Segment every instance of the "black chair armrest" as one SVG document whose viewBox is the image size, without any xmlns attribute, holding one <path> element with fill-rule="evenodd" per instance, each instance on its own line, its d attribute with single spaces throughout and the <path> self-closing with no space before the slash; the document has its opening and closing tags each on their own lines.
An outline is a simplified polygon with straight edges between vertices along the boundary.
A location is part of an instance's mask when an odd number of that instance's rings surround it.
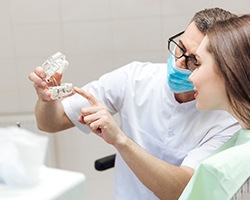
<svg viewBox="0 0 250 200">
<path fill-rule="evenodd" d="M 101 171 L 114 167 L 115 160 L 116 154 L 114 154 L 103 158 L 101 158 L 95 161 L 95 168 L 97 171 Z"/>
</svg>

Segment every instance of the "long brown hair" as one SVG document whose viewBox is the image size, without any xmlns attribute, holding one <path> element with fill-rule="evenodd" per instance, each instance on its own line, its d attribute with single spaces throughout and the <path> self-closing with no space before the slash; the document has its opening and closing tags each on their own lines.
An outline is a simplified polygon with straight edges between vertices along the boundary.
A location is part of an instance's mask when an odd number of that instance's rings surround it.
<svg viewBox="0 0 250 200">
<path fill-rule="evenodd" d="M 209 42 L 207 46 L 207 51 L 212 55 L 215 60 L 215 63 L 218 67 L 218 71 L 221 75 L 225 81 L 226 91 L 230 106 L 230 108 L 235 115 L 242 123 L 245 128 L 250 129 L 250 15 L 242 15 L 244 16 L 232 18 L 227 20 L 216 23 L 213 27 L 208 30 L 207 35 Z"/>
</svg>

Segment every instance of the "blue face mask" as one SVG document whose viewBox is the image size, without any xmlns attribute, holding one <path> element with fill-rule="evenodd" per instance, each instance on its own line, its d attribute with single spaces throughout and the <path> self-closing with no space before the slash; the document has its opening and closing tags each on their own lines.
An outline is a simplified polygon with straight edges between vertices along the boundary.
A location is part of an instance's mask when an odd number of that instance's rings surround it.
<svg viewBox="0 0 250 200">
<path fill-rule="evenodd" d="M 173 55 L 171 55 L 168 60 L 167 73 L 168 83 L 170 88 L 172 92 L 177 93 L 181 93 L 189 91 L 192 91 L 194 87 L 193 85 L 188 79 L 192 72 L 189 70 L 180 68 L 175 65 L 175 60 Z"/>
</svg>

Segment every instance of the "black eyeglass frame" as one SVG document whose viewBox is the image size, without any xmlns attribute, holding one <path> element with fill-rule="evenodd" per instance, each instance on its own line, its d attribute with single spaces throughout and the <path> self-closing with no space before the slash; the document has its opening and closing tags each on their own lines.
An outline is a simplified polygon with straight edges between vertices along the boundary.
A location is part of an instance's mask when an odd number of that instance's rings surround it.
<svg viewBox="0 0 250 200">
<path fill-rule="evenodd" d="M 185 64 L 186 68 L 190 70 L 190 71 L 194 71 L 195 69 L 189 67 L 188 64 L 189 59 L 195 64 L 193 65 L 197 65 L 194 63 L 197 63 L 197 60 L 194 55 L 191 55 L 189 56 L 185 54 L 185 50 L 181 47 L 180 47 L 176 41 L 174 41 L 174 39 L 182 35 L 185 31 L 181 31 L 181 32 L 176 34 L 176 35 L 173 36 L 168 39 L 168 49 L 171 54 L 175 56 L 175 58 L 179 59 L 184 56 L 185 58 Z M 170 43 L 172 42 L 181 49 L 182 53 L 182 55 L 180 56 L 176 56 L 170 49 Z"/>
</svg>

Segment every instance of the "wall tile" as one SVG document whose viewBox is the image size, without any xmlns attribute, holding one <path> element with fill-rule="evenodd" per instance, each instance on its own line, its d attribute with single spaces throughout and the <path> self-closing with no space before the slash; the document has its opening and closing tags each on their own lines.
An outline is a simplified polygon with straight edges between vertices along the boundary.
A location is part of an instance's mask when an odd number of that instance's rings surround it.
<svg viewBox="0 0 250 200">
<path fill-rule="evenodd" d="M 5 25 L 10 23 L 11 17 L 10 13 L 10 9 L 9 0 L 1 0 L 0 3 L 0 24 L 5 24 Z"/>
<path fill-rule="evenodd" d="M 243 14 L 248 13 L 249 15 L 250 9 L 250 5 L 248 0 L 238 0 L 234 2 L 230 3 L 226 0 L 213 0 L 212 3 L 214 7 L 220 7 L 224 9 L 228 10 L 235 13 L 236 14 Z"/>
<path fill-rule="evenodd" d="M 157 18 L 135 19 L 120 20 L 116 20 L 113 22 L 114 38 L 114 52 L 139 52 L 156 51 L 161 49 L 161 25 L 160 20 L 157 16 Z"/>
<path fill-rule="evenodd" d="M 137 52 L 119 53 L 115 53 L 114 56 L 114 66 L 121 67 L 125 65 L 134 61 L 145 62 L 152 62 L 159 63 L 163 62 L 163 63 L 167 61 L 167 57 L 166 57 L 164 52 L 162 51 L 150 51 L 148 52 Z"/>
<path fill-rule="evenodd" d="M 5 92 L 12 91 L 17 91 L 18 89 L 18 82 L 17 80 L 18 74 L 16 71 L 16 64 L 15 60 L 11 58 L 12 59 L 5 59 L 1 58 L 0 61 L 1 72 L 0 73 L 0 81 L 1 85 L 0 90 L 1 94 L 4 94 Z M 2 99 L 4 102 L 5 98 L 2 98 Z M 10 102 L 6 100 L 7 101 L 6 103 Z M 3 106 L 0 103 L 1 107 Z M 0 96 L 2 97 L 2 95 Z"/>
<path fill-rule="evenodd" d="M 62 42 L 61 37 L 60 24 L 56 23 L 38 24 L 40 23 L 33 25 L 17 25 L 13 27 L 14 35 L 14 42 L 16 54 L 17 57 L 30 57 L 54 54 L 52 53 L 56 52 L 62 48 Z"/>
<path fill-rule="evenodd" d="M 125 0 L 118 0 L 120 1 L 115 0 L 111 0 L 112 16 L 112 18 L 125 18 L 130 17 L 128 18 L 135 17 L 152 17 L 159 16 L 160 14 L 160 9 L 161 3 L 160 5 L 160 0 L 135 0 L 131 1 Z"/>
<path fill-rule="evenodd" d="M 111 52 L 112 50 L 112 34 L 111 25 L 110 21 L 109 21 L 103 20 L 105 21 L 91 21 L 72 23 L 65 23 L 63 26 L 63 40 L 65 51 L 65 52 L 69 52 L 70 54 L 74 54 L 78 55 L 83 53 L 88 54 L 98 53 L 103 52 Z"/>
<path fill-rule="evenodd" d="M 161 0 L 162 6 L 162 13 L 164 16 L 173 15 L 177 17 L 179 15 L 183 15 L 190 14 L 191 16 L 195 14 L 194 13 L 198 11 L 212 6 L 211 0 L 210 1 L 200 0 L 184 1 L 168 0 Z"/>
<path fill-rule="evenodd" d="M 37 1 L 31 0 L 17 0 L 19 1 L 14 0 L 10 0 L 11 16 L 12 22 L 15 23 L 36 23 L 34 24 L 41 22 L 58 22 L 60 19 L 60 15 L 59 11 L 58 0 L 41 0 Z"/>
<path fill-rule="evenodd" d="M 19 98 L 18 96 L 19 106 L 20 104 L 19 109 L 20 111 L 18 112 L 25 113 L 34 113 L 35 107 L 35 105 L 37 101 L 37 96 L 32 83 L 30 83 L 30 84 L 26 89 L 22 88 L 19 91 Z"/>
<path fill-rule="evenodd" d="M 17 76 L 16 80 L 18 84 L 18 88 L 21 90 L 27 90 L 28 87 L 31 90 L 33 90 L 33 83 L 29 80 L 28 75 L 29 77 L 30 72 L 33 72 L 35 67 L 39 66 L 51 55 L 46 55 L 48 56 L 29 57 L 19 57 L 16 59 L 15 70 L 16 74 L 17 72 Z"/>
<path fill-rule="evenodd" d="M 62 18 L 62 20 L 66 22 L 73 21 L 77 21 L 93 19 L 99 19 L 101 20 L 110 18 L 110 0 L 82 0 L 70 0 L 72 1 L 65 0 L 61 0 L 60 3 Z"/>
<path fill-rule="evenodd" d="M 4 25 L 0 23 L 0 45 L 0 58 L 13 58 L 14 54 L 14 47 L 12 34 L 11 27 L 10 25 Z"/>
<path fill-rule="evenodd" d="M 0 106 L 1 104 L 0 115 L 14 113 L 14 114 L 19 113 L 20 113 L 21 110 L 20 109 L 19 92 L 20 91 L 14 90 L 9 89 L 7 90 L 1 91 Z"/>
</svg>

